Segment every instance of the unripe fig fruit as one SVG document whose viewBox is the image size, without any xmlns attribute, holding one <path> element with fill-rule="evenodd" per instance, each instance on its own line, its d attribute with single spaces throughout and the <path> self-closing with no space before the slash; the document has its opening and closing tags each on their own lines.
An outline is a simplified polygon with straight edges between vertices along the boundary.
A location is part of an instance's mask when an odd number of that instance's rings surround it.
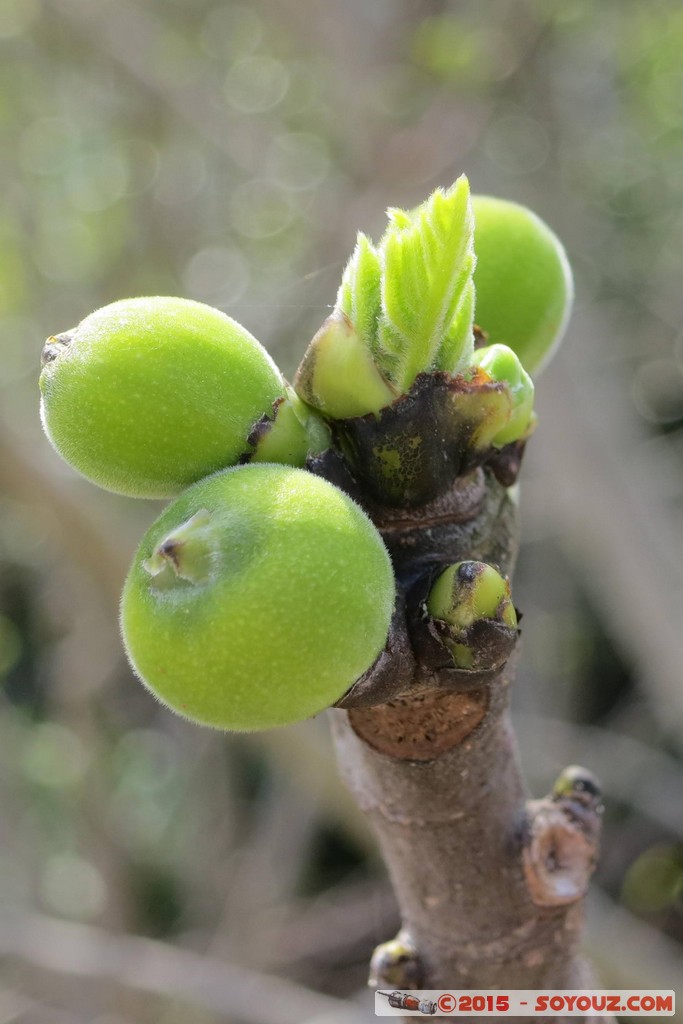
<svg viewBox="0 0 683 1024">
<path fill-rule="evenodd" d="M 217 473 L 195 484 L 170 505 L 146 534 L 137 553 L 124 588 L 121 609 L 122 634 L 130 661 L 145 685 L 166 705 L 185 717 L 214 727 L 242 731 L 270 728 L 303 719 L 336 702 L 375 660 L 385 643 L 393 609 L 395 588 L 391 563 L 379 533 L 358 506 L 338 488 L 304 470 L 267 464 L 253 464 Z"/>
<path fill-rule="evenodd" d="M 476 293 L 475 322 L 487 334 L 490 344 L 502 343 L 515 350 L 528 373 L 535 374 L 547 363 L 561 339 L 567 324 L 573 298 L 573 278 L 564 248 L 552 230 L 532 211 L 516 203 L 487 196 L 474 196 L 472 200 L 475 220 L 475 251 L 477 260 L 474 279 Z"/>
<path fill-rule="evenodd" d="M 247 438 L 253 426 L 284 393 L 284 381 L 268 353 L 244 328 L 223 313 L 203 304 L 171 296 L 120 300 L 91 314 L 72 331 L 47 340 L 43 355 L 41 415 L 46 433 L 60 455 L 90 480 L 107 489 L 132 496 L 159 497 L 171 495 L 216 470 L 234 464 L 248 449 Z"/>
</svg>

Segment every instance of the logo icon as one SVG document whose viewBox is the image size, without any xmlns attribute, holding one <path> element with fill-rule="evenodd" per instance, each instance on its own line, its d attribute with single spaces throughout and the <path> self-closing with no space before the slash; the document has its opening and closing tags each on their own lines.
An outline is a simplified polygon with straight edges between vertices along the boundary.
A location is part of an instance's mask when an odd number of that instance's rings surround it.
<svg viewBox="0 0 683 1024">
<path fill-rule="evenodd" d="M 386 997 L 389 1005 L 393 1008 L 405 1009 L 427 1015 L 433 1015 L 437 1009 L 437 1003 L 428 999 L 422 999 L 412 993 L 396 990 L 391 992 L 383 991 L 378 991 L 378 995 Z"/>
</svg>

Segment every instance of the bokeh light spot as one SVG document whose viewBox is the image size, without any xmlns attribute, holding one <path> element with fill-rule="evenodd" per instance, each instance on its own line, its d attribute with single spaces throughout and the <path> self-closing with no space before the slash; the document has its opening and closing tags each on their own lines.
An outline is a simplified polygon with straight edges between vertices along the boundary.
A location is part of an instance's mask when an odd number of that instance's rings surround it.
<svg viewBox="0 0 683 1024">
<path fill-rule="evenodd" d="M 244 293 L 249 285 L 250 277 L 248 265 L 242 253 L 234 247 L 222 246 L 209 246 L 195 253 L 188 262 L 183 272 L 184 291 L 188 296 L 215 306 L 226 306 L 238 300 Z"/>
<path fill-rule="evenodd" d="M 304 191 L 318 185 L 329 174 L 330 160 L 328 148 L 320 137 L 307 133 L 286 133 L 275 139 L 270 149 L 266 163 L 268 170 L 277 183 L 288 189 Z"/>
<path fill-rule="evenodd" d="M 485 148 L 488 155 L 502 171 L 515 175 L 528 174 L 541 168 L 548 158 L 550 150 L 550 143 L 546 129 L 539 121 L 522 114 L 512 114 L 499 117 L 488 130 L 485 142 Z"/>
<path fill-rule="evenodd" d="M 664 910 L 678 900 L 683 894 L 683 851 L 672 846 L 658 845 L 652 847 L 639 856 L 630 867 L 625 877 L 623 885 L 623 901 L 633 910 L 640 913 L 651 913 Z"/>
<path fill-rule="evenodd" d="M 48 860 L 42 877 L 41 894 L 48 907 L 58 914 L 79 919 L 92 919 L 102 912 L 106 904 L 107 895 L 105 882 L 97 868 L 90 862 L 74 854 L 65 853 L 51 856 Z"/>
<path fill-rule="evenodd" d="M 61 172 L 73 157 L 80 143 L 80 133 L 76 125 L 71 120 L 55 117 L 41 117 L 31 122 L 22 133 L 19 144 L 19 159 L 24 170 L 34 174 L 51 174 Z"/>
<path fill-rule="evenodd" d="M 73 731 L 57 723 L 46 722 L 35 726 L 30 735 L 23 752 L 22 765 L 25 774 L 33 781 L 47 787 L 56 789 L 72 785 L 80 781 L 85 775 L 88 765 L 88 755 L 82 742 Z"/>
<path fill-rule="evenodd" d="M 285 96 L 289 82 L 289 74 L 284 64 L 276 59 L 265 54 L 240 58 L 231 68 L 226 78 L 225 87 L 225 95 L 232 106 L 241 112 L 253 114 L 267 111 L 276 106 Z"/>
<path fill-rule="evenodd" d="M 231 197 L 230 206 L 231 220 L 237 230 L 246 237 L 254 239 L 263 239 L 271 237 L 282 231 L 291 223 L 294 216 L 294 209 L 290 194 L 280 186 L 263 180 L 256 180 L 245 183 L 237 188 Z"/>
</svg>

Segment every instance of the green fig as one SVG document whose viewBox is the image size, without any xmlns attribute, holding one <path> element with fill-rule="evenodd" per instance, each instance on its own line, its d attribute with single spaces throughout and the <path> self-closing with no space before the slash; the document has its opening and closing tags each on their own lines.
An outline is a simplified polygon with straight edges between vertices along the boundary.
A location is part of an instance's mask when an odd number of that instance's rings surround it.
<svg viewBox="0 0 683 1024">
<path fill-rule="evenodd" d="M 476 636 L 474 646 L 472 628 L 482 622 L 498 623 L 513 631 L 517 626 L 517 616 L 511 599 L 509 581 L 492 566 L 479 561 L 464 561 L 451 565 L 441 574 L 433 585 L 427 600 L 427 610 L 432 617 L 446 624 L 448 628 L 447 642 L 457 668 L 474 668 L 478 654 Z"/>
<path fill-rule="evenodd" d="M 138 497 L 167 497 L 218 469 L 235 464 L 248 449 L 247 439 L 254 424 L 285 394 L 284 380 L 266 350 L 241 326 L 220 311 L 193 301 L 172 297 L 130 298 L 104 307 L 89 315 L 72 331 L 48 339 L 43 352 L 41 415 L 46 433 L 59 454 L 86 477 L 108 490 Z"/>
<path fill-rule="evenodd" d="M 510 596 L 509 582 L 492 566 L 482 562 L 464 561 L 450 566 L 439 576 L 430 593 L 427 606 L 431 615 L 454 626 L 456 630 L 465 630 L 479 618 L 498 619 L 507 626 L 515 627 L 517 622 L 515 611 Z"/>
<path fill-rule="evenodd" d="M 472 201 L 475 221 L 474 244 L 477 259 L 474 280 L 476 294 L 475 321 L 486 334 L 490 344 L 503 343 L 514 350 L 529 374 L 537 374 L 549 360 L 563 336 L 568 320 L 573 298 L 573 278 L 564 247 L 549 226 L 529 209 L 516 203 L 487 196 L 473 196 Z"/>
<path fill-rule="evenodd" d="M 338 700 L 375 660 L 385 644 L 394 603 L 395 588 L 391 563 L 379 533 L 358 506 L 337 487 L 303 470 L 267 464 L 253 464 L 219 472 L 193 485 L 164 511 L 142 540 L 126 582 L 121 603 L 121 628 L 128 656 L 140 679 L 163 703 L 187 718 L 218 728 L 246 731 L 282 725 L 309 717 Z"/>
</svg>

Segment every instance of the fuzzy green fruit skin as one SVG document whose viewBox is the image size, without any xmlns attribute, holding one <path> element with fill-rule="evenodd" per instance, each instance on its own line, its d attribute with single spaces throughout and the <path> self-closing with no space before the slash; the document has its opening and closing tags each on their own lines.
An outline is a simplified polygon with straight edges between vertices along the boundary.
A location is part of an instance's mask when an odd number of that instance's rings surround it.
<svg viewBox="0 0 683 1024">
<path fill-rule="evenodd" d="M 219 469 L 234 464 L 248 448 L 246 440 L 254 423 L 284 394 L 284 381 L 269 355 L 246 330 L 222 312 L 194 301 L 168 297 L 122 299 L 93 313 L 68 334 L 68 345 L 47 341 L 48 358 L 40 377 L 42 421 L 47 435 L 60 455 L 88 479 L 111 491 L 138 497 L 166 497 L 177 493 L 187 485 Z"/>
<path fill-rule="evenodd" d="M 537 374 L 552 356 L 565 331 L 573 299 L 573 278 L 564 248 L 558 238 L 538 216 L 522 205 L 490 196 L 474 196 L 472 200 L 475 219 L 475 250 L 477 261 L 474 278 L 476 292 L 475 321 L 487 334 L 489 344 L 502 343 L 515 350 L 528 373 Z"/>
<path fill-rule="evenodd" d="M 358 506 L 339 489 L 303 470 L 259 463 L 221 472 L 195 484 L 169 506 L 144 537 L 127 578 L 121 603 L 121 628 L 130 663 L 147 687 L 165 704 L 188 719 L 223 729 L 247 731 L 282 725 L 306 718 L 333 704 L 373 662 L 385 644 L 394 603 L 395 587 L 390 559 L 378 532 Z M 197 580 L 173 576 L 173 567 L 154 577 L 159 551 L 171 533 L 186 525 L 194 515 L 198 540 L 211 544 L 211 558 L 205 561 L 193 555 Z"/>
</svg>

